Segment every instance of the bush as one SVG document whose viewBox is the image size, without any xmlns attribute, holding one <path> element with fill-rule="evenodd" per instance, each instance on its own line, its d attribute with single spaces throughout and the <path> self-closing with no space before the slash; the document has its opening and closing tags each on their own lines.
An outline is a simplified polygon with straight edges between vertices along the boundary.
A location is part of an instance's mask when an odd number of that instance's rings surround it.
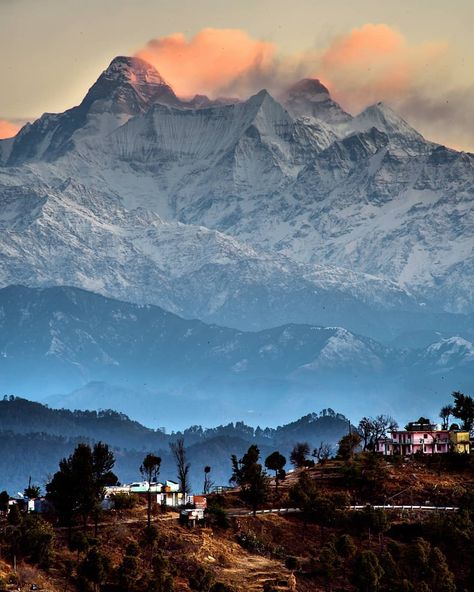
<svg viewBox="0 0 474 592">
<path fill-rule="evenodd" d="M 234 588 L 228 585 L 221 582 L 217 582 L 210 588 L 210 592 L 235 592 Z"/>
<path fill-rule="evenodd" d="M 342 534 L 337 540 L 335 545 L 338 553 L 341 557 L 346 558 L 352 558 L 357 550 L 353 538 L 347 534 Z"/>
<path fill-rule="evenodd" d="M 110 560 L 106 555 L 94 547 L 88 553 L 79 566 L 78 571 L 78 583 L 81 590 L 88 591 L 92 589 L 99 589 L 107 579 L 111 569 Z"/>
<path fill-rule="evenodd" d="M 81 531 L 75 531 L 71 536 L 69 544 L 69 548 L 71 551 L 75 551 L 79 554 L 88 550 L 90 546 L 90 542 L 87 536 Z"/>
<path fill-rule="evenodd" d="M 226 510 L 222 506 L 216 503 L 212 503 L 208 508 L 207 513 L 208 516 L 215 525 L 221 528 L 226 529 L 230 526 L 230 522 Z"/>
<path fill-rule="evenodd" d="M 288 556 L 285 561 L 285 565 L 289 571 L 295 571 L 299 569 L 299 561 L 297 557 L 292 556 Z"/>
<path fill-rule="evenodd" d="M 237 535 L 237 542 L 245 549 L 253 553 L 260 554 L 262 555 L 266 553 L 267 549 L 266 545 L 262 540 L 258 538 L 256 534 L 252 533 L 244 533 L 242 532 Z"/>
<path fill-rule="evenodd" d="M 376 555 L 371 551 L 363 551 L 356 556 L 353 575 L 353 581 L 358 591 L 363 592 L 376 592 L 379 588 L 384 572 Z"/>
<path fill-rule="evenodd" d="M 202 567 L 198 567 L 195 571 L 193 575 L 189 579 L 189 584 L 191 589 L 196 592 L 208 592 L 213 584 L 212 583 L 213 577 L 211 572 L 207 570 Z"/>
<path fill-rule="evenodd" d="M 138 501 L 138 496 L 134 494 L 117 493 L 110 496 L 113 502 L 113 506 L 115 510 L 128 510 L 132 509 L 137 505 Z"/>
<path fill-rule="evenodd" d="M 10 533 L 10 545 L 12 553 L 24 558 L 30 562 L 47 569 L 50 563 L 52 552 L 52 546 L 54 539 L 54 532 L 52 526 L 38 515 L 30 514 L 23 517 L 19 526 Z"/>
</svg>

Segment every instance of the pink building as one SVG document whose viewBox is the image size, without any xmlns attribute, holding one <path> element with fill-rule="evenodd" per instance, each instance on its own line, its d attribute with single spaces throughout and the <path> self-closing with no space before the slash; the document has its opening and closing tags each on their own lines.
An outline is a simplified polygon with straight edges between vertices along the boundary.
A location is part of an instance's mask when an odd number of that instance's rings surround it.
<svg viewBox="0 0 474 592">
<path fill-rule="evenodd" d="M 408 456 L 419 453 L 426 454 L 444 454 L 451 451 L 458 452 L 465 452 L 469 453 L 469 433 L 461 430 L 455 430 L 437 429 L 437 425 L 431 424 L 428 419 L 426 423 L 410 422 L 405 430 L 398 430 L 391 432 L 390 436 L 379 441 L 377 445 L 377 452 L 387 455 L 397 455 Z"/>
<path fill-rule="evenodd" d="M 420 431 L 395 431 L 391 433 L 391 437 L 378 442 L 378 451 L 386 455 L 399 454 L 403 456 L 407 456 L 418 453 L 431 454 L 442 453 L 446 453 L 450 451 L 451 445 L 450 432 L 447 430 L 427 430 Z"/>
</svg>

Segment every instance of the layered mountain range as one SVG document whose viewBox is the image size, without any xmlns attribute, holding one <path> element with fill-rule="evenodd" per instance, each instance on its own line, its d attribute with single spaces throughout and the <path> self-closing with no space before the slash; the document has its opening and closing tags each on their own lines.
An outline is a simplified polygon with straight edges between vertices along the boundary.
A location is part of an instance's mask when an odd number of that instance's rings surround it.
<svg viewBox="0 0 474 592">
<path fill-rule="evenodd" d="M 293 360 L 296 344 L 282 352 L 274 369 L 266 368 L 257 351 L 248 347 L 224 364 L 213 358 L 209 371 L 199 356 L 205 351 L 195 343 L 196 363 L 212 383 L 234 382 L 232 367 L 245 357 L 261 367 L 251 378 L 261 380 L 258 392 L 263 402 L 272 390 L 270 378 L 288 380 L 281 363 L 291 357 L 291 376 L 314 362 L 323 332 L 346 352 L 348 340 L 361 340 L 358 373 L 382 369 L 393 396 L 412 397 L 414 376 L 423 401 L 437 396 L 438 385 L 423 386 L 422 375 L 444 367 L 445 351 L 464 351 L 457 362 L 448 354 L 453 379 L 464 366 L 474 333 L 473 238 L 474 157 L 427 141 L 387 106 L 377 103 L 353 118 L 332 100 L 326 88 L 317 80 L 302 80 L 274 99 L 265 89 L 244 101 L 199 97 L 186 101 L 179 98 L 153 67 L 137 58 L 117 57 L 99 78 L 80 105 L 60 114 L 47 114 L 23 128 L 15 138 L 0 141 L 0 286 L 72 286 L 138 305 L 156 305 L 179 316 L 231 327 L 242 335 L 267 335 L 259 348 L 279 339 L 287 323 L 301 323 L 297 339 L 313 346 L 312 358 Z M 76 361 L 85 380 L 120 382 L 126 379 L 127 356 L 114 356 L 105 347 L 105 358 Z M 349 378 L 344 363 L 333 365 L 334 391 L 348 398 Z M 151 389 L 182 389 L 184 384 L 153 376 Z M 172 332 L 155 346 L 180 354 L 177 337 Z M 132 370 L 135 384 L 139 371 L 151 376 L 143 364 Z M 46 397 L 65 387 L 59 384 L 41 392 Z M 383 399 L 382 384 L 375 379 L 371 387 Z M 4 383 L 11 389 L 28 387 L 20 381 Z M 198 377 L 193 375 L 187 382 L 197 389 Z M 109 373 L 108 355 L 118 375 Z M 372 341 L 377 344 L 375 358 L 371 355 Z M 320 374 L 318 362 L 312 374 Z"/>
<path fill-rule="evenodd" d="M 257 443 L 263 459 L 277 449 L 289 458 L 291 449 L 296 441 L 308 441 L 312 450 L 323 442 L 335 449 L 338 441 L 348 430 L 349 422 L 343 415 L 335 413 L 332 409 L 325 409 L 318 413 L 313 413 L 275 428 L 260 427 L 256 429 L 240 421 L 207 429 L 195 424 L 172 434 L 147 428 L 124 415 L 109 410 L 101 412 L 57 410 L 24 399 L 8 397 L 0 400 L 0 436 L 2 443 L 2 453 L 0 457 L 0 471 L 3 486 L 11 493 L 23 491 L 28 481 L 27 476 L 44 491 L 45 485 L 57 469 L 59 460 L 70 455 L 78 442 L 107 442 L 113 449 L 117 463 L 115 470 L 121 482 L 129 483 L 141 478 L 139 468 L 143 460 L 144 452 L 153 449 L 162 459 L 160 475 L 162 479 L 176 479 L 176 465 L 168 445 L 181 436 L 185 440 L 188 459 L 191 465 L 190 474 L 192 490 L 197 493 L 202 491 L 204 467 L 212 461 L 212 479 L 215 485 L 228 486 L 231 473 L 230 455 L 235 454 L 240 458 L 252 443 Z"/>
<path fill-rule="evenodd" d="M 445 385 L 454 385 L 461 390 L 470 388 L 474 367 L 474 345 L 467 338 L 432 335 L 433 342 L 424 347 L 412 348 L 391 347 L 343 328 L 292 324 L 259 331 L 242 331 L 185 319 L 152 305 L 142 306 L 111 299 L 71 287 L 31 288 L 11 286 L 0 290 L 0 389 L 2 393 L 32 392 L 50 405 L 75 409 L 117 409 L 148 425 L 184 428 L 190 422 L 225 421 L 234 416 L 255 423 L 303 414 L 330 402 L 333 408 L 351 407 L 352 413 L 369 414 L 375 410 L 405 417 L 421 408 L 431 408 L 433 396 L 446 400 Z"/>
</svg>

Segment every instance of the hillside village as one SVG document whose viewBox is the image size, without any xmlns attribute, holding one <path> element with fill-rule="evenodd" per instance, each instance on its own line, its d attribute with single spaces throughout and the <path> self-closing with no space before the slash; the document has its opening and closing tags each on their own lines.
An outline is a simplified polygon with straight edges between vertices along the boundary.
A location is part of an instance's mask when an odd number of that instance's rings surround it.
<svg viewBox="0 0 474 592">
<path fill-rule="evenodd" d="M 442 408 L 440 425 L 423 418 L 409 423 L 402 431 L 390 417 L 363 418 L 356 427 L 349 425 L 334 451 L 322 442 L 312 451 L 307 442 L 295 442 L 288 460 L 277 450 L 263 459 L 257 445 L 251 445 L 243 456 L 229 458 L 230 484 L 215 485 L 211 466 L 203 467 L 203 483 L 199 491 L 190 490 L 188 459 L 184 439 L 170 445 L 176 465 L 176 481 L 161 473 L 161 457 L 147 452 L 137 470 L 142 480 L 120 485 L 114 471 L 115 455 L 106 443 L 79 444 L 70 456 L 61 460 L 44 493 L 30 481 L 23 494 L 14 496 L 0 492 L 0 583 L 3 590 L 139 591 L 148 590 L 190 592 L 309 590 L 385 591 L 418 589 L 433 592 L 451 592 L 471 589 L 470 556 L 474 532 L 474 463 L 470 438 L 474 417 L 474 399 L 461 393 L 453 393 L 453 404 Z"/>
</svg>

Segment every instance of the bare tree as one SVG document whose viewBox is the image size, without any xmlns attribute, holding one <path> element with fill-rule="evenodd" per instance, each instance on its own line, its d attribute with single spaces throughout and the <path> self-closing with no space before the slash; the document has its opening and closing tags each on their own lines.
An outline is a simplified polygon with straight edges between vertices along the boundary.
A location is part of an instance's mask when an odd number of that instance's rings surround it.
<svg viewBox="0 0 474 592">
<path fill-rule="evenodd" d="M 374 429 L 373 420 L 367 417 L 363 417 L 360 421 L 358 427 L 358 432 L 362 439 L 363 446 L 363 450 L 366 451 L 369 447 L 371 443 L 371 440 Z"/>
<path fill-rule="evenodd" d="M 214 480 L 213 482 L 210 475 L 211 471 L 211 467 L 209 466 L 205 466 L 204 469 L 204 480 L 203 493 L 206 495 L 210 493 L 214 485 Z"/>
<path fill-rule="evenodd" d="M 170 443 L 170 448 L 176 463 L 178 478 L 181 490 L 185 496 L 190 493 L 190 486 L 189 477 L 190 463 L 187 462 L 186 451 L 183 438 L 178 438 L 176 442 Z"/>
<path fill-rule="evenodd" d="M 321 442 L 318 448 L 315 448 L 311 455 L 317 459 L 318 463 L 323 464 L 331 457 L 332 451 L 332 447 L 327 443 Z"/>
<path fill-rule="evenodd" d="M 398 429 L 398 424 L 394 418 L 388 415 L 379 415 L 375 418 L 374 425 L 374 429 L 373 446 L 372 450 L 375 451 L 380 440 L 386 438 L 388 433 L 394 431 Z"/>
<path fill-rule="evenodd" d="M 387 437 L 388 432 L 395 431 L 398 427 L 397 423 L 390 415 L 379 415 L 374 418 L 363 417 L 359 423 L 358 432 L 362 440 L 364 452 L 365 450 L 376 451 L 378 444 L 382 439 Z"/>
</svg>

